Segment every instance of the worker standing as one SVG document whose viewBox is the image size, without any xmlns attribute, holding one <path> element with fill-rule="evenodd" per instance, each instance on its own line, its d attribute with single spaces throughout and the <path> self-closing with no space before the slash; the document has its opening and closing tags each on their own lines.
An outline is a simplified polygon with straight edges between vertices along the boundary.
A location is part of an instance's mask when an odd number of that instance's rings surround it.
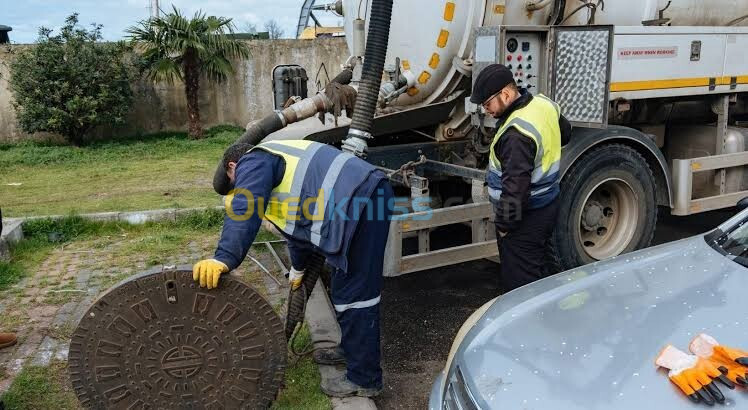
<svg viewBox="0 0 748 410">
<path fill-rule="evenodd" d="M 203 287 L 216 288 L 220 275 L 237 268 L 244 259 L 260 228 L 263 218 L 273 223 L 288 241 L 292 267 L 289 280 L 293 289 L 301 285 L 307 258 L 314 252 L 322 253 L 332 267 L 331 296 L 342 334 L 340 349 L 334 349 L 320 359 L 329 364 L 346 362 L 348 372 L 339 379 L 323 380 L 322 389 L 328 395 L 342 397 L 357 395 L 370 397 L 379 393 L 383 387 L 380 363 L 380 315 L 379 306 L 382 281 L 383 261 L 394 199 L 392 189 L 384 173 L 363 160 L 324 144 L 308 141 L 272 141 L 253 146 L 244 144 L 234 145 L 227 150 L 224 158 L 227 174 L 235 188 L 226 198 L 227 214 L 214 258 L 200 261 L 193 267 L 193 277 Z"/>
<path fill-rule="evenodd" d="M 550 245 L 550 240 L 559 210 L 560 179 L 559 170 L 562 140 L 567 141 L 571 133 L 571 124 L 561 115 L 559 105 L 542 95 L 533 96 L 528 90 L 518 89 L 511 71 L 503 65 L 493 64 L 481 71 L 475 81 L 471 102 L 482 105 L 487 114 L 498 119 L 497 130 L 490 148 L 489 170 L 487 177 L 489 196 L 496 214 L 495 221 L 501 261 L 501 279 L 504 290 L 509 291 L 539 279 L 550 273 L 545 266 Z"/>
</svg>

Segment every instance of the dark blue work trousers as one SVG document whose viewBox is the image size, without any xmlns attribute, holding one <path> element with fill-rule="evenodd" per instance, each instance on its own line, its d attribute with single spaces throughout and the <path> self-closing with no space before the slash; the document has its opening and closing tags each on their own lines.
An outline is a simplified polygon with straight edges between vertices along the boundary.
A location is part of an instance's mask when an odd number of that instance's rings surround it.
<svg viewBox="0 0 748 410">
<path fill-rule="evenodd" d="M 331 284 L 332 301 L 342 333 L 341 344 L 347 363 L 347 376 L 349 380 L 365 388 L 382 388 L 382 378 L 380 340 L 380 303 L 382 283 L 383 262 L 392 210 L 390 202 L 394 196 L 392 189 L 388 181 L 383 181 L 378 186 L 370 202 L 366 204 L 356 228 L 348 253 L 348 272 L 333 268 Z"/>
<path fill-rule="evenodd" d="M 500 257 L 501 279 L 503 290 L 507 292 L 538 280 L 555 273 L 551 270 L 548 261 L 551 243 L 551 237 L 558 217 L 560 206 L 560 199 L 557 198 L 544 207 L 525 211 L 518 227 L 514 230 L 509 232 L 504 238 L 500 238 L 499 229 L 497 224 L 497 234 Z"/>
</svg>

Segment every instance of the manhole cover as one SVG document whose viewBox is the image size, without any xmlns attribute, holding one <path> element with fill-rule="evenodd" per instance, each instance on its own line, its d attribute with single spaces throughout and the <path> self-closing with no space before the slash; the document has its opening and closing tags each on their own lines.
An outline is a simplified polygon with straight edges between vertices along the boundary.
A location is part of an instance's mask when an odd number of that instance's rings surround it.
<svg viewBox="0 0 748 410">
<path fill-rule="evenodd" d="M 119 284 L 98 299 L 85 314 L 72 336 L 69 354 L 69 372 L 73 387 L 82 405 L 89 408 L 126 409 L 171 408 L 251 409 L 266 408 L 275 398 L 283 378 L 286 364 L 286 345 L 283 323 L 266 300 L 250 287 L 239 280 L 228 275 L 222 277 L 218 289 L 201 289 L 193 282 L 191 268 L 181 267 L 177 269 L 144 273 Z"/>
</svg>

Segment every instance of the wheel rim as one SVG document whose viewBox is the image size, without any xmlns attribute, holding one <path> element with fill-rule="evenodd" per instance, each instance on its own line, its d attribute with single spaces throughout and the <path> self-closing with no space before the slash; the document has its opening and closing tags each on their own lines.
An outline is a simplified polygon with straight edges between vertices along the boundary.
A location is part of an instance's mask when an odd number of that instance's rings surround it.
<svg viewBox="0 0 748 410">
<path fill-rule="evenodd" d="M 601 260 L 621 254 L 629 245 L 634 237 L 640 210 L 637 204 L 637 197 L 633 189 L 626 181 L 616 178 L 609 178 L 599 183 L 590 191 L 578 216 L 578 239 L 584 250 L 589 257 L 596 260 Z"/>
</svg>

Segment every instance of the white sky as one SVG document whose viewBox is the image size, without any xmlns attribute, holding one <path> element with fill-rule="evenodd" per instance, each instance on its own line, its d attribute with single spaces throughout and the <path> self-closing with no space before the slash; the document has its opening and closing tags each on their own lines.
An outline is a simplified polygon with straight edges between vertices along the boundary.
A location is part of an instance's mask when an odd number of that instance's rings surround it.
<svg viewBox="0 0 748 410">
<path fill-rule="evenodd" d="M 103 25 L 103 35 L 106 40 L 115 40 L 122 39 L 126 28 L 149 16 L 149 0 L 2 0 L 0 4 L 0 25 L 10 25 L 13 30 L 9 33 L 12 43 L 33 43 L 36 39 L 40 25 L 55 29 L 60 27 L 68 15 L 78 11 L 80 23 L 85 26 L 94 22 Z M 171 10 L 172 4 L 186 14 L 190 16 L 200 9 L 207 14 L 233 18 L 238 29 L 241 33 L 247 23 L 254 23 L 259 31 L 263 31 L 264 22 L 274 18 L 284 30 L 284 37 L 290 38 L 295 37 L 298 18 L 304 0 L 160 0 L 161 10 Z M 317 12 L 316 14 L 324 25 L 336 25 L 342 19 L 329 13 Z M 334 0 L 317 0 L 318 4 L 330 3 Z"/>
</svg>

